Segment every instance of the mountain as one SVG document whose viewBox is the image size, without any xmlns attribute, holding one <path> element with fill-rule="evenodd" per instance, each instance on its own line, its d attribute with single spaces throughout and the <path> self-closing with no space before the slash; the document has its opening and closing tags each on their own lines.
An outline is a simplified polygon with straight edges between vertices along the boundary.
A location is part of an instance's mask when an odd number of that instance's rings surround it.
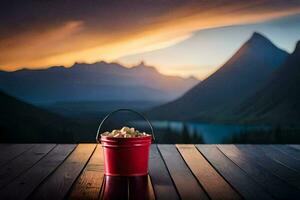
<svg viewBox="0 0 300 200">
<path fill-rule="evenodd" d="M 287 57 L 286 61 L 283 64 L 272 76 L 266 86 L 264 87 L 254 95 L 241 104 L 235 111 L 235 116 L 239 116 L 239 120 L 248 121 L 254 121 L 277 124 L 300 124 L 300 42 L 299 40 L 293 53 Z"/>
<path fill-rule="evenodd" d="M 144 100 L 151 101 L 166 101 L 174 99 L 182 94 L 196 84 L 198 80 L 194 78 L 182 78 L 174 76 L 167 76 L 160 73 L 153 67 L 145 65 L 143 62 L 136 66 L 128 68 L 116 63 L 97 62 L 93 64 L 75 63 L 72 67 L 68 68 L 57 66 L 44 69 L 32 70 L 34 69 L 24 69 L 12 72 L 0 71 L 0 89 L 11 95 L 31 103 L 51 103 L 61 101 L 108 101 L 112 100 L 125 101 L 140 101 Z"/>
<path fill-rule="evenodd" d="M 160 119 L 188 120 L 195 119 L 208 120 L 215 119 L 224 114 L 226 110 L 229 110 L 242 102 L 242 101 L 251 96 L 263 86 L 271 75 L 284 61 L 288 54 L 284 51 L 276 47 L 272 42 L 262 35 L 255 32 L 225 64 L 209 77 L 195 86 L 178 99 L 149 111 L 149 116 L 153 118 Z"/>
<path fill-rule="evenodd" d="M 45 142 L 70 142 L 74 141 L 74 135 L 70 132 L 73 132 L 70 130 L 77 127 L 74 124 L 59 116 L 51 113 L 44 110 L 23 102 L 0 91 L 0 141 L 3 142 Z"/>
</svg>

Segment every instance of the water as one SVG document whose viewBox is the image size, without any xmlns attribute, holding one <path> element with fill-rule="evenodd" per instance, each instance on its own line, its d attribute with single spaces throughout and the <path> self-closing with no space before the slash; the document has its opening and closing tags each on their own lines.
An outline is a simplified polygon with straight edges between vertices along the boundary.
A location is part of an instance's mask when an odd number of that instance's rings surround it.
<svg viewBox="0 0 300 200">
<path fill-rule="evenodd" d="M 156 132 L 162 132 L 167 130 L 171 130 L 172 134 L 181 134 L 185 125 L 189 136 L 191 136 L 194 134 L 202 137 L 205 143 L 209 144 L 222 143 L 233 135 L 236 134 L 241 134 L 242 132 L 260 129 L 266 129 L 269 127 L 263 126 L 243 125 L 221 124 L 201 123 L 189 122 L 167 121 L 153 121 L 152 124 Z M 140 121 L 133 122 L 137 128 L 142 129 L 147 129 L 147 123 Z"/>
</svg>

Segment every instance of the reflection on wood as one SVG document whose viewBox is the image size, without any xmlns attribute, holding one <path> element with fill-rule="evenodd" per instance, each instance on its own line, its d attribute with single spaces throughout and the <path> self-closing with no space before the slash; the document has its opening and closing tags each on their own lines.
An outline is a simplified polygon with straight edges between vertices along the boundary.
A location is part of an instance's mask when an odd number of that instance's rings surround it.
<svg viewBox="0 0 300 200">
<path fill-rule="evenodd" d="M 150 180 L 147 175 L 145 176 L 128 177 L 112 176 L 105 176 L 105 179 L 102 191 L 100 197 L 100 199 L 110 199 L 114 200 L 122 199 L 126 200 L 133 199 L 143 199 L 148 200 L 153 199 L 153 191 L 152 191 L 150 186 L 149 185 L 151 184 Z"/>
</svg>

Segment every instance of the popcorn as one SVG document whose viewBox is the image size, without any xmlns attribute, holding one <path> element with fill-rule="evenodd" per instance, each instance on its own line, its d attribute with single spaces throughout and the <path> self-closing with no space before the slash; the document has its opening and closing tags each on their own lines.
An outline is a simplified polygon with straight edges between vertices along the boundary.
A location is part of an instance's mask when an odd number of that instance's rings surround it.
<svg viewBox="0 0 300 200">
<path fill-rule="evenodd" d="M 140 132 L 134 128 L 130 128 L 125 126 L 125 127 L 121 128 L 123 129 L 117 130 L 113 130 L 112 132 L 108 132 L 108 131 L 101 134 L 103 136 L 113 137 L 120 138 L 127 138 L 138 137 L 142 137 L 149 136 L 149 134 L 147 134 L 144 132 Z"/>
</svg>

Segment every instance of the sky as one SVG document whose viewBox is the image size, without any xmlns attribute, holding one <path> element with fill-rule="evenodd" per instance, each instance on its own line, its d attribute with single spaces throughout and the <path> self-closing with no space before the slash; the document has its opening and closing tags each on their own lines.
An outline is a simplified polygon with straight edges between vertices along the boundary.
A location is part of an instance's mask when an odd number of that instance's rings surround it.
<svg viewBox="0 0 300 200">
<path fill-rule="evenodd" d="M 278 46 L 290 52 L 294 47 L 296 41 L 300 39 L 300 1 L 294 0 L 254 0 L 250 1 L 238 0 L 217 0 L 213 1 L 205 0 L 126 0 L 122 1 L 112 0 L 87 1 L 81 0 L 73 1 L 69 0 L 37 1 L 9 1 L 3 0 L 0 4 L 0 69 L 11 71 L 25 67 L 30 68 L 43 68 L 56 65 L 70 66 L 77 62 L 92 63 L 103 60 L 110 62 L 116 61 L 129 66 L 133 65 L 143 60 L 150 65 L 154 65 L 161 73 L 182 76 L 194 76 L 203 79 L 223 64 L 251 35 L 255 31 L 262 33 Z"/>
<path fill-rule="evenodd" d="M 276 19 L 253 24 L 239 25 L 202 30 L 194 32 L 192 36 L 185 40 L 174 45 L 164 48 L 152 51 L 122 57 L 117 59 L 118 62 L 124 63 L 130 66 L 136 64 L 141 60 L 145 61 L 146 64 L 158 67 L 161 72 L 165 74 L 180 75 L 186 77 L 191 76 L 195 76 L 200 79 L 204 79 L 220 67 L 240 48 L 242 44 L 250 38 L 254 32 L 258 32 L 262 34 L 272 41 L 276 46 L 290 53 L 295 49 L 296 42 L 300 40 L 300 14 L 296 14 L 291 16 L 283 17 Z"/>
</svg>

